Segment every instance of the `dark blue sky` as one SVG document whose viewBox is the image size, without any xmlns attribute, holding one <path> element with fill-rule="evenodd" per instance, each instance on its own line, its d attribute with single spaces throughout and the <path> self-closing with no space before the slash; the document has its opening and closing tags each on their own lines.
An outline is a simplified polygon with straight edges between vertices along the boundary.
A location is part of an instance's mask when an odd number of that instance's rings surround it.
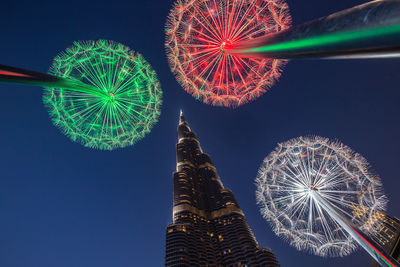
<svg viewBox="0 0 400 267">
<path fill-rule="evenodd" d="M 388 214 L 400 216 L 400 184 L 398 172 L 400 144 L 399 59 L 334 61 L 304 60 L 291 61 L 285 69 L 281 79 L 272 90 L 256 101 L 235 110 L 212 107 L 201 103 L 184 92 L 170 72 L 164 52 L 164 22 L 172 4 L 170 0 L 132 1 L 18 1 L 2 1 L 0 12 L 0 63 L 46 72 L 54 56 L 77 40 L 109 39 L 122 43 L 143 54 L 159 75 L 164 93 L 162 112 L 159 122 L 148 136 L 134 146 L 112 152 L 104 152 L 88 149 L 67 139 L 51 122 L 41 100 L 42 88 L 35 87 L 0 84 L 0 267 L 155 267 L 164 265 L 165 226 L 172 221 L 172 173 L 175 168 L 176 129 L 179 109 L 183 109 L 192 128 L 198 135 L 204 150 L 210 154 L 225 185 L 234 192 L 260 244 L 273 248 L 282 266 L 368 266 L 370 259 L 366 253 L 361 251 L 345 258 L 325 259 L 297 251 L 274 235 L 268 223 L 263 220 L 255 203 L 255 187 L 253 182 L 263 158 L 280 142 L 303 135 L 314 134 L 338 139 L 366 157 L 382 178 L 386 193 L 390 200 Z M 288 0 L 295 25 L 364 2 L 360 0 L 323 1 L 319 0 Z"/>
</svg>

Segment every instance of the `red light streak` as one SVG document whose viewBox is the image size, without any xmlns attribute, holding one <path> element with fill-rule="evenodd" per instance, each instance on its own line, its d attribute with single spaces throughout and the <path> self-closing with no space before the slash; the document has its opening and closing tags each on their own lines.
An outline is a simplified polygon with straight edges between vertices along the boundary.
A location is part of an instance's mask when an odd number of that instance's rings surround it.
<svg viewBox="0 0 400 267">
<path fill-rule="evenodd" d="M 376 253 L 388 264 L 392 267 L 397 267 L 393 264 L 383 255 L 369 242 L 360 234 L 353 228 L 350 226 L 353 231 L 365 242 L 373 249 L 375 253 Z"/>
<path fill-rule="evenodd" d="M 1 70 L 0 71 L 0 75 L 12 76 L 17 77 L 32 77 L 29 75 L 18 73 L 12 72 Z"/>
</svg>

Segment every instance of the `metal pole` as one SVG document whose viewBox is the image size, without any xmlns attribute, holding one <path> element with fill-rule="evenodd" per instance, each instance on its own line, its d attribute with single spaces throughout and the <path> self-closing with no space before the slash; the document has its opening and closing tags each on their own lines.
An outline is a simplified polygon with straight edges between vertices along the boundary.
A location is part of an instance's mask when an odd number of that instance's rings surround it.
<svg viewBox="0 0 400 267">
<path fill-rule="evenodd" d="M 375 0 L 337 13 L 290 28 L 283 31 L 225 47 L 226 53 L 234 55 L 251 56 L 286 59 L 299 58 L 362 58 L 385 57 L 400 57 L 400 0 Z"/>
<path fill-rule="evenodd" d="M 112 97 L 104 91 L 102 91 L 95 87 L 79 81 L 70 80 L 55 76 L 43 73 L 33 71 L 4 65 L 0 65 L 0 82 L 21 84 L 36 85 L 47 87 L 52 87 L 65 89 L 99 96 L 100 97 Z"/>
<path fill-rule="evenodd" d="M 313 199 L 320 204 L 325 211 L 346 231 L 356 240 L 361 247 L 362 247 L 382 266 L 399 267 L 400 265 L 396 260 L 387 253 L 377 244 L 366 235 L 362 232 L 348 220 L 339 213 L 334 206 L 333 206 L 320 195 L 317 190 L 310 189 L 310 194 Z"/>
</svg>

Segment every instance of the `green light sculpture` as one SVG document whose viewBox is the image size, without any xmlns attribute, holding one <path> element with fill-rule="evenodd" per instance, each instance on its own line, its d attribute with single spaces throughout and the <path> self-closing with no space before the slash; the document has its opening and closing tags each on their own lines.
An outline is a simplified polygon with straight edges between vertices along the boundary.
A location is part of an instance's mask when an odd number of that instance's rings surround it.
<svg viewBox="0 0 400 267">
<path fill-rule="evenodd" d="M 155 72 L 143 57 L 122 44 L 106 40 L 75 42 L 73 46 L 67 49 L 56 57 L 48 73 L 60 78 L 67 84 L 84 84 L 90 86 L 60 86 L 54 85 L 44 88 L 43 101 L 48 110 L 53 123 L 57 126 L 71 139 L 82 144 L 87 147 L 103 150 L 111 150 L 131 145 L 143 138 L 157 121 L 160 114 L 162 92 Z"/>
<path fill-rule="evenodd" d="M 81 143 L 85 146 L 102 150 L 111 150 L 131 145 L 145 136 L 156 122 L 160 114 L 162 92 L 155 72 L 143 57 L 122 44 L 105 40 L 78 42 L 56 57 L 48 74 L 4 65 L 0 65 L 0 82 L 34 85 L 39 85 L 45 87 L 43 98 L 44 103 L 48 109 L 52 122 L 74 141 Z"/>
</svg>

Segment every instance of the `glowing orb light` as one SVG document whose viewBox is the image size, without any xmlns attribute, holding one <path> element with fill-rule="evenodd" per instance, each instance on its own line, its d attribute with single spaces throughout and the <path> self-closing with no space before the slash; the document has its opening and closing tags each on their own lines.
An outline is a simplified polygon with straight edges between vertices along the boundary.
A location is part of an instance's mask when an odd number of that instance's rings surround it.
<svg viewBox="0 0 400 267">
<path fill-rule="evenodd" d="M 263 36 L 289 28 L 291 21 L 287 4 L 281 0 L 177 0 L 169 15 L 166 26 L 166 47 L 170 66 L 178 81 L 188 93 L 208 104 L 220 106 L 237 107 L 257 98 L 266 92 L 276 81 L 280 77 L 282 68 L 285 64 L 286 60 L 237 56 L 226 53 L 226 49 L 237 43 Z"/>
<path fill-rule="evenodd" d="M 348 147 L 337 141 L 333 142 L 328 139 L 319 137 L 300 137 L 281 144 L 264 160 L 256 179 L 257 190 L 256 195 L 263 217 L 269 221 L 277 235 L 285 239 L 293 246 L 299 250 L 304 250 L 320 256 L 344 256 L 353 252 L 357 247 L 356 239 L 360 233 L 357 228 L 368 234 L 373 235 L 374 231 L 369 226 L 376 224 L 373 214 L 385 211 L 387 200 L 382 191 L 382 187 L 379 177 L 371 173 L 369 164 L 362 156 L 354 152 Z M 355 227 L 346 229 L 343 222 Z"/>
<path fill-rule="evenodd" d="M 157 121 L 160 111 L 162 92 L 155 72 L 143 57 L 121 44 L 112 41 L 98 40 L 99 41 L 75 42 L 73 46 L 67 49 L 56 57 L 49 71 L 53 75 L 71 81 L 87 84 L 90 89 L 69 89 L 53 87 L 49 87 L 44 90 L 43 100 L 48 110 L 53 123 L 57 126 L 70 138 L 74 141 L 81 143 L 85 146 L 102 150 L 111 150 L 132 145 L 146 135 Z"/>
</svg>

